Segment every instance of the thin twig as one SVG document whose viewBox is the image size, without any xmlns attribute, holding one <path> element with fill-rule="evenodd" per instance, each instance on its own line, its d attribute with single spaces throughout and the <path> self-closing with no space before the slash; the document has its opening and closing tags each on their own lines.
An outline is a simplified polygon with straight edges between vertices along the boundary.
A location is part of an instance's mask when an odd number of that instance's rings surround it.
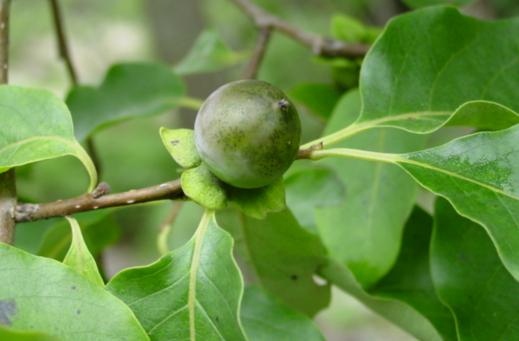
<svg viewBox="0 0 519 341">
<path fill-rule="evenodd" d="M 304 45 L 310 48 L 314 54 L 327 57 L 339 57 L 354 58 L 363 57 L 367 52 L 370 46 L 363 44 L 351 44 L 328 38 L 324 38 L 316 34 L 302 30 L 268 13 L 248 0 L 232 0 L 240 9 L 252 19 L 257 27 L 262 28 L 268 27 L 276 30 L 282 33 Z"/>
<path fill-rule="evenodd" d="M 110 188 L 106 183 L 102 182 L 92 192 L 73 198 L 46 203 L 39 204 L 29 203 L 21 203 L 17 205 L 14 214 L 15 222 L 25 222 L 46 219 L 54 217 L 70 215 L 76 213 L 111 207 L 125 206 L 148 202 L 168 199 L 172 200 L 177 199 L 186 199 L 181 187 L 180 180 L 178 179 L 157 185 L 113 194 L 109 194 Z M 319 143 L 308 148 L 299 150 L 297 159 L 309 159 L 313 151 L 322 149 L 322 144 Z M 175 204 L 172 213 L 165 223 L 171 222 L 175 219 L 178 208 Z"/>
<path fill-rule="evenodd" d="M 14 210 L 16 206 L 16 194 L 15 171 L 16 170 L 12 169 L 8 171 L 0 174 L 0 242 L 9 243 L 13 243 L 15 229 Z M 8 81 L 8 56 L 9 34 L 9 18 L 10 0 L 0 0 L 0 83 L 5 85 Z"/>
<path fill-rule="evenodd" d="M 321 141 L 320 143 L 314 144 L 307 148 L 300 148 L 297 155 L 296 159 L 310 159 L 312 154 L 314 151 L 323 149 L 323 144 Z"/>
<path fill-rule="evenodd" d="M 256 46 L 252 56 L 241 78 L 248 79 L 255 79 L 259 70 L 260 66 L 265 54 L 271 34 L 271 27 L 260 27 L 256 45 Z"/>
<path fill-rule="evenodd" d="M 16 206 L 17 199 L 16 198 L 15 175 L 14 168 L 4 173 L 0 174 L 0 242 L 11 244 L 13 242 L 15 230 L 15 221 L 13 218 L 13 213 Z"/>
<path fill-rule="evenodd" d="M 79 83 L 77 72 L 71 54 L 66 34 L 64 19 L 62 13 L 58 0 L 49 0 L 52 12 L 52 16 L 56 35 L 57 38 L 59 55 L 63 60 L 66 66 L 69 77 L 73 86 L 77 86 Z M 86 140 L 86 146 L 89 154 L 97 169 L 98 176 L 101 177 L 101 164 L 92 137 L 88 137 Z"/>
<path fill-rule="evenodd" d="M 86 138 L 85 142 L 86 146 L 86 149 L 94 164 L 95 165 L 98 176 L 100 179 L 102 176 L 102 169 L 99 155 L 92 136 L 90 136 Z"/>
<path fill-rule="evenodd" d="M 27 203 L 16 205 L 15 220 L 19 222 L 31 221 L 45 219 L 53 217 L 69 215 L 80 212 L 93 210 L 110 207 L 124 206 L 153 201 L 168 199 L 179 199 L 184 198 L 179 179 L 149 187 L 112 194 L 104 194 L 103 190 L 107 185 L 102 182 L 94 192 L 73 198 L 40 204 L 33 204 Z"/>
<path fill-rule="evenodd" d="M 58 38 L 58 47 L 60 55 L 64 61 L 70 78 L 73 85 L 78 85 L 78 80 L 77 73 L 73 63 L 65 32 L 64 22 L 58 0 L 49 0 L 51 5 L 52 13 L 53 20 L 57 38 Z"/>
</svg>

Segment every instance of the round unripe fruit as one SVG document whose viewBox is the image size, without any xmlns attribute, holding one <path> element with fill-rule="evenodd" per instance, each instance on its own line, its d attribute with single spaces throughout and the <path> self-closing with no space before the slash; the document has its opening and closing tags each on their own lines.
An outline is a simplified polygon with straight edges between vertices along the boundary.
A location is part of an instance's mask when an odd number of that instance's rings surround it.
<svg viewBox="0 0 519 341">
<path fill-rule="evenodd" d="M 215 176 L 224 182 L 239 188 L 256 188 L 268 185 L 280 177 L 288 168 L 296 157 L 299 146 L 301 130 L 299 117 L 295 107 L 282 91 L 266 82 L 254 80 L 244 80 L 230 83 L 223 86 L 214 91 L 203 104 L 197 115 L 194 129 L 196 146 L 201 158 Z"/>
</svg>

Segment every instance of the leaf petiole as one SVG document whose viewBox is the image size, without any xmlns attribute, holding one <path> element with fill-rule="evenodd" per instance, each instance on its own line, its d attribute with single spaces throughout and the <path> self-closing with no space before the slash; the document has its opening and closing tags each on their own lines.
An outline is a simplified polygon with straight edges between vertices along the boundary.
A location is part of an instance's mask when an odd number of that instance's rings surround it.
<svg viewBox="0 0 519 341">
<path fill-rule="evenodd" d="M 190 109 L 197 111 L 198 111 L 201 106 L 203 102 L 201 99 L 192 97 L 184 96 L 179 99 L 177 103 L 179 107 Z"/>
<path fill-rule="evenodd" d="M 399 161 L 404 161 L 404 158 L 399 154 L 375 152 L 355 149 L 345 148 L 333 148 L 335 149 L 314 150 L 311 154 L 309 158 L 313 160 L 318 160 L 327 157 L 347 157 L 364 160 L 385 162 L 388 163 L 396 163 Z"/>
</svg>

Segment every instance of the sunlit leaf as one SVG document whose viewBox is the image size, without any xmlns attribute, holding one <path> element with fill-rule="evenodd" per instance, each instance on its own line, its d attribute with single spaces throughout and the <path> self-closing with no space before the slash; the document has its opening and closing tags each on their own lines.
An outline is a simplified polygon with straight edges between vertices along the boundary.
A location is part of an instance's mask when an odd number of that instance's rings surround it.
<svg viewBox="0 0 519 341">
<path fill-rule="evenodd" d="M 12 247 L 4 244 L 0 244 L 0 270 L 2 281 L 0 288 L 0 314 L 3 324 L 18 330 L 42 332 L 63 341 L 114 340 L 120 339 L 131 340 L 148 340 L 148 337 L 130 309 L 124 304 L 104 289 L 92 283 L 74 270 L 67 266 L 51 259 L 34 256 Z"/>
<path fill-rule="evenodd" d="M 56 158 L 68 155 L 78 158 L 85 167 L 90 177 L 90 187 L 92 190 L 98 180 L 95 168 L 89 156 L 76 140 L 74 136 L 74 129 L 69 111 L 64 103 L 48 91 L 2 85 L 0 91 L 0 173 L 14 167 L 20 166 L 39 161 Z"/>
<path fill-rule="evenodd" d="M 517 231 L 519 224 L 519 157 L 519 125 L 508 129 L 496 132 L 479 133 L 460 138 L 444 145 L 426 150 L 398 156 L 395 161 L 423 186 L 427 189 L 449 200 L 460 214 L 479 223 L 488 231 L 494 242 L 505 265 L 515 278 L 519 278 L 519 235 Z"/>
<path fill-rule="evenodd" d="M 0 324 L 0 339 L 8 341 L 59 341 L 58 337 L 52 337 L 46 334 L 38 332 L 32 332 L 10 329 L 12 328 L 7 328 Z"/>
<path fill-rule="evenodd" d="M 243 291 L 243 282 L 237 266 L 232 256 L 233 239 L 217 225 L 214 215 L 206 211 L 195 234 L 189 242 L 180 248 L 173 251 L 151 265 L 124 270 L 113 278 L 107 286 L 109 290 L 129 305 L 141 322 L 147 332 L 153 340 L 246 340 L 240 322 L 238 311 Z"/>
<path fill-rule="evenodd" d="M 391 21 L 365 58 L 361 72 L 360 88 L 363 102 L 362 113 L 352 126 L 345 128 L 345 134 L 354 134 L 373 127 L 394 127 L 418 133 L 431 133 L 446 124 L 453 124 L 495 129 L 506 127 L 519 122 L 516 90 L 519 86 L 517 55 L 516 47 L 519 43 L 519 19 L 514 19 L 491 22 L 479 20 L 460 14 L 457 9 L 450 7 L 432 7 L 400 16 Z"/>
<path fill-rule="evenodd" d="M 77 220 L 71 217 L 66 217 L 72 232 L 72 241 L 68 251 L 63 261 L 64 264 L 72 268 L 91 282 L 102 287 L 104 286 L 104 282 L 100 274 L 94 259 L 87 247 L 83 238 L 82 233 Z"/>
</svg>

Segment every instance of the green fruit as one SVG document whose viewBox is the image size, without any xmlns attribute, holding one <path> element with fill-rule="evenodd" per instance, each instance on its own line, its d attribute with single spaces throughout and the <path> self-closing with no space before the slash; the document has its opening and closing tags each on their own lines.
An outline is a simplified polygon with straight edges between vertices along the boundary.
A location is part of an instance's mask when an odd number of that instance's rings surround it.
<svg viewBox="0 0 519 341">
<path fill-rule="evenodd" d="M 300 122 L 297 110 L 282 91 L 266 82 L 254 80 L 244 80 L 230 83 L 223 86 L 214 91 L 203 104 L 197 115 L 194 129 L 196 146 L 202 160 L 217 177 L 224 182 L 239 188 L 257 188 L 270 184 L 280 177 L 288 168 L 296 157 L 299 146 L 301 130 Z"/>
</svg>

